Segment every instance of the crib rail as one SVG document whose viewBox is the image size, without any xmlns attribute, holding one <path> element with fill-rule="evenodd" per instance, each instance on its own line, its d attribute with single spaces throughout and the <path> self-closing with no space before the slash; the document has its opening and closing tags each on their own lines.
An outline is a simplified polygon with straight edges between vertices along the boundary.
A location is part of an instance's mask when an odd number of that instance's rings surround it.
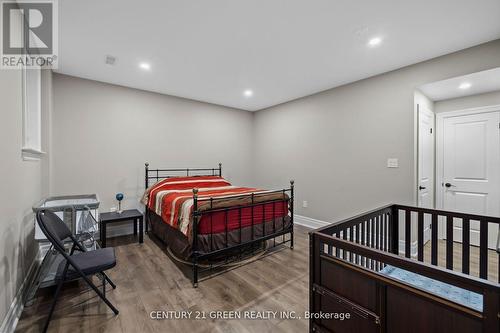
<svg viewBox="0 0 500 333">
<path fill-rule="evenodd" d="M 457 270 L 454 261 L 454 248 L 461 252 L 460 265 L 460 271 L 464 274 L 471 275 L 471 262 L 479 262 L 479 278 L 492 280 L 496 276 L 496 281 L 500 283 L 500 253 L 494 254 L 488 247 L 488 231 L 500 227 L 500 218 L 487 216 L 401 205 L 389 205 L 317 230 L 317 232 L 357 243 L 372 248 L 403 255 L 407 258 L 412 258 L 422 262 L 427 261 L 424 257 L 425 248 L 430 242 L 430 264 L 437 266 L 443 263 L 439 262 L 439 255 L 443 248 L 439 246 L 439 242 L 445 242 L 444 251 L 444 267 L 450 270 Z M 356 260 L 356 254 L 344 253 L 339 249 L 335 249 L 336 255 L 353 256 Z M 488 270 L 490 263 L 496 264 L 498 268 L 496 274 Z M 477 253 L 475 257 L 472 252 Z M 425 228 L 427 224 L 429 228 Z"/>
<path fill-rule="evenodd" d="M 430 330 L 441 315 L 454 317 L 439 322 L 439 327 L 449 329 L 448 323 L 466 323 L 453 328 L 461 332 L 471 331 L 496 332 L 500 329 L 500 282 L 488 265 L 500 264 L 499 254 L 488 248 L 488 231 L 500 225 L 500 218 L 400 205 L 389 205 L 318 229 L 310 233 L 310 312 L 337 310 L 350 311 L 356 319 L 350 328 L 346 329 L 348 324 L 310 319 L 310 331 L 328 329 L 335 325 L 335 331 L 351 331 L 358 325 L 365 328 L 357 331 L 387 331 L 389 327 L 400 327 L 417 324 Z M 420 288 L 404 280 L 399 280 L 388 274 L 396 268 L 442 282 L 482 295 L 482 308 L 453 300 L 442 294 L 436 294 L 429 290 Z M 387 302 L 388 297 L 397 303 L 415 302 L 416 311 L 399 311 L 393 306 L 390 311 Z M 374 316 L 358 316 L 357 307 L 370 311 Z M 416 314 L 435 319 L 423 323 Z M 336 301 L 339 295 L 348 301 Z"/>
</svg>

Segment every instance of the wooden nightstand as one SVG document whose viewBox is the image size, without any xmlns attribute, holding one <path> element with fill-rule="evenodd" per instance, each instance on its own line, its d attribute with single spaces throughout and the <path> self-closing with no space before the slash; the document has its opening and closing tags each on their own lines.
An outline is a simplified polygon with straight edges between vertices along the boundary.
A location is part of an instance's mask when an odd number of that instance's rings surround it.
<svg viewBox="0 0 500 333">
<path fill-rule="evenodd" d="M 107 225 L 113 223 L 118 222 L 129 221 L 133 221 L 134 229 L 134 235 L 137 235 L 137 222 L 139 225 L 139 243 L 143 243 L 143 214 L 136 209 L 131 210 L 125 210 L 121 213 L 114 212 L 108 213 L 100 213 L 100 233 L 101 247 L 104 248 L 106 247 L 106 229 Z"/>
</svg>

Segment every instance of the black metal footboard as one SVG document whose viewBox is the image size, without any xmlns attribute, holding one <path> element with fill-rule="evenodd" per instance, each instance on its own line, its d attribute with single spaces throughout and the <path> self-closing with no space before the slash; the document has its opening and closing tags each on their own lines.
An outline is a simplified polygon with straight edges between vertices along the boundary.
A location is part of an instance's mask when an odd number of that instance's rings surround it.
<svg viewBox="0 0 500 333">
<path fill-rule="evenodd" d="M 193 219 L 191 231 L 191 255 L 189 259 L 192 265 L 192 281 L 194 288 L 198 285 L 200 273 L 207 270 L 214 270 L 230 263 L 238 261 L 260 249 L 264 243 L 271 247 L 289 243 L 292 250 L 294 243 L 294 181 L 290 180 L 290 188 L 262 193 L 241 194 L 230 198 L 242 202 L 236 205 L 226 206 L 222 204 L 227 198 L 212 197 L 200 199 L 198 189 L 193 189 Z M 168 178 L 182 176 L 222 176 L 222 164 L 217 168 L 158 169 L 150 170 L 147 162 L 145 168 L 145 188 L 149 188 L 150 180 L 156 181 Z M 224 231 L 213 231 L 213 218 L 214 214 L 222 215 L 224 219 Z M 200 234 L 199 227 L 203 217 L 207 217 L 211 232 Z M 229 229 L 229 219 L 230 215 L 237 216 L 239 226 Z M 251 212 L 250 223 L 242 224 L 242 212 L 246 210 Z M 285 213 L 278 218 L 276 212 L 280 204 L 287 207 L 281 206 Z M 271 208 L 271 213 L 266 215 L 266 209 Z M 145 219 L 147 225 L 149 219 Z"/>
</svg>

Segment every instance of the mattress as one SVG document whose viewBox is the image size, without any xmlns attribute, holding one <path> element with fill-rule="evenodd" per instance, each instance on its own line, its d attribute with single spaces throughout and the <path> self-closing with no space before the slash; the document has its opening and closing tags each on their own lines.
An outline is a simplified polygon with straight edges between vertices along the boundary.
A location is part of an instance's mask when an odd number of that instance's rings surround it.
<svg viewBox="0 0 500 333">
<path fill-rule="evenodd" d="M 410 285 L 441 297 L 454 302 L 465 306 L 477 311 L 482 312 L 483 308 L 483 295 L 455 286 L 433 279 L 396 267 L 388 265 L 379 272 Z"/>
<path fill-rule="evenodd" d="M 161 217 L 163 221 L 189 238 L 192 234 L 193 214 L 193 188 L 198 189 L 198 197 L 197 210 L 202 213 L 197 232 L 201 234 L 221 233 L 259 224 L 265 221 L 270 221 L 288 216 L 288 195 L 282 192 L 268 191 L 255 188 L 239 187 L 233 186 L 224 178 L 217 176 L 194 176 L 190 177 L 176 177 L 163 180 L 148 188 L 143 197 L 142 201 L 152 211 Z M 255 203 L 253 208 L 247 205 Z M 216 208 L 218 211 L 209 211 Z"/>
</svg>

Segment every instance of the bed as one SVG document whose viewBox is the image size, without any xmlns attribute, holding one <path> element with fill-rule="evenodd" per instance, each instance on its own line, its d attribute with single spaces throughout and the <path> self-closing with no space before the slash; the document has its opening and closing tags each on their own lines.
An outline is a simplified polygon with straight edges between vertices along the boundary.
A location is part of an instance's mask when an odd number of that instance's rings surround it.
<svg viewBox="0 0 500 333">
<path fill-rule="evenodd" d="M 278 190 L 264 190 L 256 188 L 234 186 L 222 176 L 222 164 L 216 168 L 150 169 L 148 163 L 145 163 L 145 191 L 141 201 L 145 206 L 146 231 L 150 231 L 166 244 L 174 257 L 193 266 L 192 279 L 194 288 L 198 285 L 199 274 L 203 271 L 242 261 L 258 251 L 288 243 L 293 250 L 293 213 L 294 181 L 290 182 L 290 188 Z"/>
<path fill-rule="evenodd" d="M 500 227 L 500 218 L 400 205 L 389 205 L 318 229 L 310 233 L 310 314 L 341 312 L 350 314 L 350 319 L 341 321 L 318 316 L 310 316 L 310 332 L 500 332 L 500 252 L 488 249 L 488 229 Z M 471 236 L 476 230 L 479 235 L 477 245 Z M 430 231 L 427 235 L 424 227 L 429 222 Z M 439 231 L 444 233 L 444 239 L 438 237 Z"/>
</svg>

